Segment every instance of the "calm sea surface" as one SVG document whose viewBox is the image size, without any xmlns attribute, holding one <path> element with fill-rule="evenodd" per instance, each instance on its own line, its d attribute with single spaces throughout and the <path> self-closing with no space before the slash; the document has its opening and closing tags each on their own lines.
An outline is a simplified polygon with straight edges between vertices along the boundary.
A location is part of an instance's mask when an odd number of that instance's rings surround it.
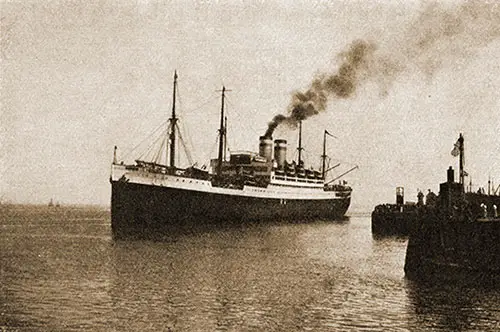
<svg viewBox="0 0 500 332">
<path fill-rule="evenodd" d="M 157 240 L 114 241 L 111 236 L 109 212 L 95 208 L 71 207 L 50 208 L 42 206 L 5 206 L 0 207 L 0 331 L 500 331 L 500 291 L 445 285 L 418 285 L 404 279 L 403 267 L 407 240 L 403 238 L 373 238 L 371 232 L 369 214 L 355 214 L 343 222 L 317 222 L 305 224 L 276 224 L 216 229 Z"/>
</svg>

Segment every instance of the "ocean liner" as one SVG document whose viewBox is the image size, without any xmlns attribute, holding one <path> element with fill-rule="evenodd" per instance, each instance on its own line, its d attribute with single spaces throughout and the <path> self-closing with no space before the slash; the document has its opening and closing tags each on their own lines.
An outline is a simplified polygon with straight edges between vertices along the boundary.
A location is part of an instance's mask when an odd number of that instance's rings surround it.
<svg viewBox="0 0 500 332">
<path fill-rule="evenodd" d="M 324 131 L 322 163 L 321 171 L 305 167 L 301 154 L 301 123 L 299 123 L 298 161 L 287 161 L 287 141 L 282 139 L 273 140 L 271 136 L 260 136 L 259 152 L 232 152 L 226 159 L 225 152 L 227 122 L 224 115 L 225 90 L 223 86 L 218 141 L 218 157 L 211 160 L 209 170 L 192 165 L 185 168 L 177 167 L 176 162 L 177 137 L 180 133 L 176 113 L 176 104 L 177 74 L 174 74 L 172 113 L 169 120 L 167 154 L 168 165 L 144 160 L 136 160 L 134 165 L 117 161 L 116 146 L 110 179 L 112 189 L 111 206 L 111 220 L 113 235 L 117 237 L 141 234 L 216 223 L 220 224 L 270 220 L 290 220 L 301 221 L 315 218 L 336 219 L 344 216 L 350 204 L 352 190 L 345 181 L 337 182 L 339 178 L 358 167 L 353 167 L 339 176 L 327 181 L 326 177 L 328 170 L 326 148 L 327 131 Z"/>
</svg>

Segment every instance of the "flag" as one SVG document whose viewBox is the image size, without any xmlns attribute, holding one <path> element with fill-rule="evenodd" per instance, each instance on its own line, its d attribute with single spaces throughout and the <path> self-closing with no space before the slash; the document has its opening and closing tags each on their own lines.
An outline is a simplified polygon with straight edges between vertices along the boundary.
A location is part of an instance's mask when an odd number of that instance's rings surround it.
<svg viewBox="0 0 500 332">
<path fill-rule="evenodd" d="M 461 144 L 460 139 L 454 144 L 454 147 L 451 152 L 451 155 L 455 157 L 459 155 L 460 153 Z"/>
<path fill-rule="evenodd" d="M 337 138 L 337 137 L 331 134 L 326 130 L 325 129 L 325 134 L 326 134 L 332 137 Z"/>
</svg>

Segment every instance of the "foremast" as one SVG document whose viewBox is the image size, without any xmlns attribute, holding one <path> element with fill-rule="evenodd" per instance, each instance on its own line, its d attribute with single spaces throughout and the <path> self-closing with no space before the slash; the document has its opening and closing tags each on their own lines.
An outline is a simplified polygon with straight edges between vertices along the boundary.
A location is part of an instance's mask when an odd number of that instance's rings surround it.
<svg viewBox="0 0 500 332">
<path fill-rule="evenodd" d="M 174 73 L 173 94 L 173 98 L 171 118 L 169 119 L 170 123 L 170 133 L 169 137 L 170 141 L 169 153 L 170 161 L 169 166 L 175 169 L 176 146 L 176 128 L 178 119 L 176 116 L 176 96 L 177 80 L 178 76 L 176 70 Z"/>
<path fill-rule="evenodd" d="M 177 170 L 176 162 L 176 158 L 178 161 L 177 148 L 178 141 L 182 146 L 187 159 L 189 164 L 193 166 L 193 161 L 189 151 L 182 136 L 182 134 L 178 125 L 179 118 L 176 115 L 176 101 L 178 84 L 177 79 L 178 78 L 177 71 L 174 71 L 173 93 L 172 96 L 172 109 L 171 116 L 169 119 L 169 132 L 168 139 L 169 147 L 167 147 L 167 159 L 168 167 L 172 170 Z"/>
</svg>

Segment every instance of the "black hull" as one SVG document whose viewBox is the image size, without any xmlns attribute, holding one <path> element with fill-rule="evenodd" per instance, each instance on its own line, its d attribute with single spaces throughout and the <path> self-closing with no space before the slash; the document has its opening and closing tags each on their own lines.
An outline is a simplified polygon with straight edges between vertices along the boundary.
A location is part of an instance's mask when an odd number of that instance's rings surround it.
<svg viewBox="0 0 500 332">
<path fill-rule="evenodd" d="M 303 221 L 313 219 L 339 219 L 344 216 L 350 204 L 350 197 L 340 199 L 308 200 L 283 200 L 279 199 L 248 197 L 233 195 L 227 195 L 187 190 L 112 181 L 111 220 L 113 235 L 116 238 L 135 236 L 142 236 L 189 231 L 195 228 L 211 227 L 215 225 L 243 224 L 250 222 L 291 220 L 296 221 Z"/>
</svg>

